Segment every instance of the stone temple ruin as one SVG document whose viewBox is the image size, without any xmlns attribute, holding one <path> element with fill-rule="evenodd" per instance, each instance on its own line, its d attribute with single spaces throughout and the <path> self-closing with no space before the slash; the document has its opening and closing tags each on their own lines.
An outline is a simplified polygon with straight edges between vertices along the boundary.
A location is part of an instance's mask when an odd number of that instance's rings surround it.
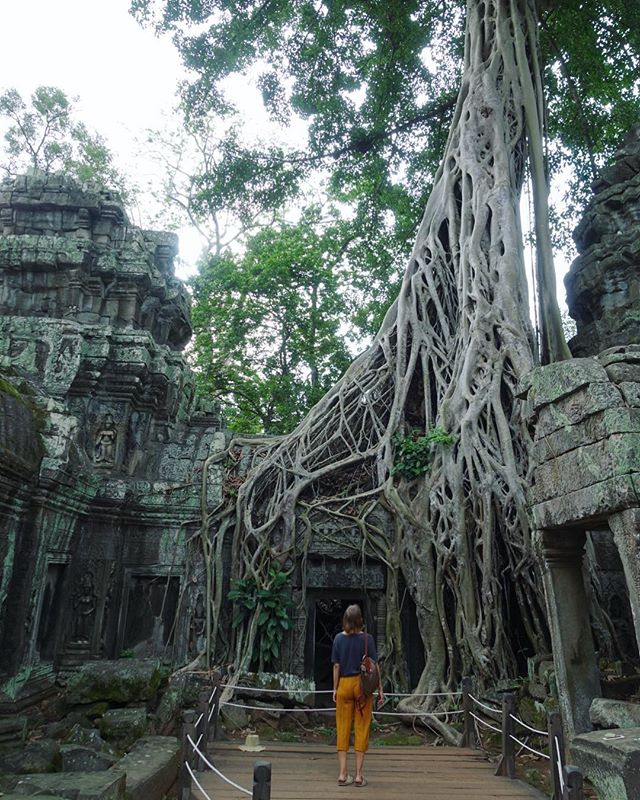
<svg viewBox="0 0 640 800">
<path fill-rule="evenodd" d="M 530 499 L 533 522 L 541 540 L 547 604 L 559 698 L 567 732 L 573 736 L 572 758 L 597 787 L 602 798 L 620 800 L 640 797 L 640 704 L 601 698 L 603 690 L 590 617 L 589 588 L 582 562 L 585 545 L 596 553 L 598 579 L 605 584 L 609 620 L 625 659 L 637 665 L 640 636 L 640 231 L 640 125 L 627 136 L 612 166 L 604 170 L 594 187 L 593 198 L 575 235 L 579 253 L 566 279 L 569 309 L 577 324 L 577 334 L 570 343 L 575 359 L 536 369 L 526 382 L 531 424 L 535 437 L 535 467 Z M 625 693 L 640 701 L 639 683 L 629 677 Z M 592 731 L 595 724 L 606 730 Z"/>
<path fill-rule="evenodd" d="M 39 679 L 55 669 L 124 653 L 181 664 L 203 649 L 205 595 L 203 567 L 185 543 L 200 530 L 202 465 L 209 456 L 224 450 L 229 440 L 215 407 L 194 400 L 194 378 L 182 353 L 191 335 L 188 295 L 172 271 L 178 243 L 174 234 L 143 231 L 129 224 L 120 202 L 107 193 L 87 192 L 58 176 L 27 176 L 0 186 L 0 553 L 4 562 L 0 587 L 0 678 L 29 670 L 34 693 Z M 371 560 L 364 569 L 353 556 L 355 531 L 337 532 L 319 521 L 304 575 L 297 575 L 292 589 L 297 596 L 304 579 L 307 605 L 296 618 L 280 659 L 280 669 L 330 686 L 330 647 L 347 603 L 361 602 L 373 633 L 384 637 L 384 568 Z M 213 464 L 208 471 L 207 506 L 214 507 L 220 498 L 224 466 Z M 407 655 L 416 682 L 424 661 L 419 647 Z M 402 616 L 409 635 L 413 620 L 408 602 Z M 227 547 L 224 558 L 227 573 L 231 559 Z"/>
<path fill-rule="evenodd" d="M 204 620 L 202 588 L 195 571 L 188 574 L 185 541 L 199 526 L 202 463 L 225 442 L 216 408 L 194 402 L 194 380 L 182 352 L 191 335 L 188 296 L 172 270 L 178 242 L 174 235 L 143 231 L 129 225 L 120 203 L 107 193 L 84 192 L 57 177 L 30 176 L 0 185 L 0 451 L 0 672 L 6 677 L 25 669 L 47 671 L 46 664 L 70 665 L 102 657 L 115 657 L 123 651 L 181 662 L 201 644 Z M 216 468 L 209 474 L 209 500 L 213 503 L 220 490 Z"/>
<path fill-rule="evenodd" d="M 229 441 L 216 406 L 196 401 L 193 376 L 183 354 L 191 333 L 188 296 L 172 270 L 178 242 L 172 234 L 144 231 L 130 225 L 119 201 L 108 193 L 84 190 L 57 176 L 32 175 L 0 184 L 0 681 L 0 718 L 33 704 L 48 691 L 53 671 L 124 654 L 181 664 L 204 647 L 204 569 L 187 543 L 200 530 L 202 497 L 210 508 L 222 498 L 223 465 L 214 461 L 202 487 L 204 461 L 225 449 Z M 576 238 L 579 254 L 567 278 L 569 309 L 577 324 L 577 335 L 570 343 L 575 359 L 536 369 L 521 385 L 535 442 L 530 514 L 540 543 L 558 694 L 574 758 L 607 798 L 638 798 L 640 791 L 640 706 L 604 697 L 597 651 L 597 623 L 589 614 L 591 586 L 585 579 L 582 556 L 586 546 L 598 566 L 598 580 L 622 656 L 637 664 L 640 635 L 640 157 L 640 126 L 625 140 L 614 165 L 603 172 Z M 384 640 L 385 573 L 380 563 L 357 564 L 347 531 L 325 530 L 319 520 L 302 574 L 298 569 L 292 589 L 295 599 L 304 583 L 307 606 L 299 612 L 280 656 L 280 669 L 327 685 L 330 642 L 345 605 L 360 601 L 377 639 Z M 407 601 L 401 618 L 411 682 L 414 686 L 424 663 L 413 610 Z M 7 689 L 15 675 L 22 675 L 18 690 Z"/>
</svg>

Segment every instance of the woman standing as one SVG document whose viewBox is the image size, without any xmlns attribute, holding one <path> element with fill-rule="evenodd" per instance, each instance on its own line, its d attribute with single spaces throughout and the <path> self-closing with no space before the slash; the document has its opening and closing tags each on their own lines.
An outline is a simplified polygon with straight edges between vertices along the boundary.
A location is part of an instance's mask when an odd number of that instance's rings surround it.
<svg viewBox="0 0 640 800">
<path fill-rule="evenodd" d="M 332 650 L 333 676 L 333 699 L 336 705 L 337 746 L 339 767 L 338 786 L 354 785 L 360 787 L 365 786 L 367 782 L 363 775 L 364 756 L 368 748 L 369 735 L 372 716 L 373 696 L 363 698 L 361 689 L 360 670 L 362 659 L 365 654 L 365 637 L 367 637 L 367 655 L 376 662 L 378 677 L 378 706 L 382 703 L 384 698 L 375 645 L 372 635 L 363 632 L 364 625 L 361 610 L 358 605 L 350 605 L 346 610 L 343 617 L 343 631 L 334 638 Z M 352 725 L 355 732 L 355 742 L 356 768 L 355 779 L 347 773 L 347 756 Z"/>
</svg>

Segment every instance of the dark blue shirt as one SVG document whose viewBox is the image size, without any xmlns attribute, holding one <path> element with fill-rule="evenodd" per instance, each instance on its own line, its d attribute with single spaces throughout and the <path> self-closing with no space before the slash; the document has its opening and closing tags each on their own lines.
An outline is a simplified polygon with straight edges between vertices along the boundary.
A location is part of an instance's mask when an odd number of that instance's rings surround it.
<svg viewBox="0 0 640 800">
<path fill-rule="evenodd" d="M 342 631 L 334 639 L 332 649 L 332 663 L 338 663 L 340 667 L 340 676 L 346 676 L 359 675 L 361 663 L 365 649 L 363 633 L 357 634 L 346 634 Z M 365 634 L 368 638 L 368 656 L 377 662 L 377 654 L 375 644 L 371 634 Z"/>
</svg>

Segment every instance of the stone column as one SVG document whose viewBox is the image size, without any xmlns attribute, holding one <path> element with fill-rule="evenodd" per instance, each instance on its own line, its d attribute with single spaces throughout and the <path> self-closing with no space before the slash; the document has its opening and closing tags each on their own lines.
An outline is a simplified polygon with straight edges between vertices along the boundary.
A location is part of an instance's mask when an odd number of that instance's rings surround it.
<svg viewBox="0 0 640 800">
<path fill-rule="evenodd" d="M 599 675 L 590 623 L 589 606 L 584 584 L 582 563 L 585 541 L 585 532 L 568 529 L 543 531 L 542 540 L 545 563 L 544 577 L 547 608 L 553 648 L 553 655 L 561 709 L 566 732 L 569 737 L 592 730 L 589 716 L 589 710 L 592 700 L 601 695 Z"/>
<path fill-rule="evenodd" d="M 614 536 L 614 541 L 618 550 L 623 567 L 627 585 L 629 599 L 634 625 L 636 640 L 640 652 L 640 509 L 635 508 L 626 510 L 609 518 L 608 522 Z"/>
</svg>

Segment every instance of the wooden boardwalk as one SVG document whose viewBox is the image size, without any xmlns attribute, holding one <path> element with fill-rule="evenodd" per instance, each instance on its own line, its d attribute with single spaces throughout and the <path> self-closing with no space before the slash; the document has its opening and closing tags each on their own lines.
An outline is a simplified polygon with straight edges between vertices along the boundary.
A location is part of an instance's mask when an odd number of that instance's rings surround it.
<svg viewBox="0 0 640 800">
<path fill-rule="evenodd" d="M 264 742 L 265 750 L 259 753 L 247 753 L 239 750 L 238 744 L 216 742 L 211 748 L 212 761 L 221 772 L 244 788 L 252 790 L 253 765 L 257 759 L 272 762 L 272 800 L 339 800 L 345 796 L 366 798 L 370 800 L 511 800 L 543 800 L 543 794 L 524 783 L 493 776 L 494 767 L 485 760 L 481 751 L 449 747 L 374 747 L 369 750 L 365 763 L 365 775 L 369 783 L 365 788 L 337 787 L 337 760 L 334 746 L 319 744 L 288 744 Z M 211 800 L 246 800 L 247 796 L 227 785 L 215 773 L 197 773 L 197 777 Z M 198 800 L 206 800 L 195 785 L 192 794 Z M 349 770 L 353 771 L 354 757 L 352 751 L 349 755 Z"/>
</svg>

